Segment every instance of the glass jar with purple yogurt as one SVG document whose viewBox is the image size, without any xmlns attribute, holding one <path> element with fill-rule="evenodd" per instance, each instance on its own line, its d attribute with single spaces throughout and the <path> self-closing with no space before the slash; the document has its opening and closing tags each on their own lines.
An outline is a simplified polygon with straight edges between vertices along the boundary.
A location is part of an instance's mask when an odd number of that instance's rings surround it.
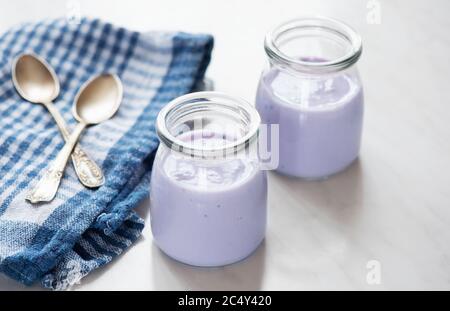
<svg viewBox="0 0 450 311">
<path fill-rule="evenodd" d="M 359 153 L 363 121 L 363 89 L 356 65 L 362 51 L 361 38 L 351 27 L 337 20 L 321 17 L 306 17 L 286 22 L 267 34 L 265 41 L 265 50 L 269 59 L 269 65 L 262 73 L 256 97 L 256 106 L 261 116 L 262 122 L 268 124 L 279 124 L 279 164 L 277 171 L 285 174 L 308 179 L 322 179 L 341 171 L 350 165 L 357 157 Z"/>
<path fill-rule="evenodd" d="M 256 142 L 260 118 L 255 108 L 245 101 L 217 92 L 199 92 L 182 96 L 174 100 L 161 110 L 157 118 L 157 132 L 161 142 L 154 162 L 151 181 L 151 224 L 154 240 L 161 250 L 174 259 L 194 266 L 221 266 L 238 261 L 250 255 L 264 239 L 266 226 L 267 204 L 267 179 L 265 171 L 261 170 L 257 156 L 250 152 Z"/>
</svg>

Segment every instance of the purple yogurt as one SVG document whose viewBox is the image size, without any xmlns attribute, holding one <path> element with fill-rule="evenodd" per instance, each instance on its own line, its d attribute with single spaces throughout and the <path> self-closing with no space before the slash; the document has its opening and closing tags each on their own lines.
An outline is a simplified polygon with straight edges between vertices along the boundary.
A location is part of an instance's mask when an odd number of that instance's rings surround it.
<svg viewBox="0 0 450 311">
<path fill-rule="evenodd" d="M 363 91 L 358 79 L 349 73 L 330 76 L 296 79 L 284 72 L 277 69 L 272 69 L 261 78 L 256 97 L 256 106 L 264 124 L 279 124 L 279 164 L 277 171 L 286 174 L 311 179 L 318 179 L 323 178 L 343 170 L 357 158 L 360 146 L 363 118 Z"/>
<path fill-rule="evenodd" d="M 346 168 L 359 156 L 363 119 L 363 89 L 356 66 L 362 50 L 361 39 L 354 30 L 345 24 L 336 20 L 322 17 L 306 17 L 287 22 L 276 28 L 266 36 L 265 49 L 269 59 L 269 66 L 262 74 L 256 96 L 256 106 L 263 124 L 279 124 L 279 163 L 277 171 L 285 174 L 308 179 L 320 179 L 325 178 Z"/>
<path fill-rule="evenodd" d="M 264 239 L 266 227 L 267 203 L 267 177 L 265 171 L 260 170 L 258 162 L 246 156 L 236 156 L 206 158 L 190 155 L 170 149 L 164 139 L 164 133 L 160 135 L 162 141 L 156 155 L 151 180 L 151 223 L 154 240 L 160 249 L 169 256 L 184 263 L 197 266 L 223 266 L 240 260 L 250 255 Z M 180 135 L 176 136 L 176 140 L 198 150 L 214 148 L 218 150 L 238 139 L 236 133 L 226 135 L 203 128 L 195 130 L 185 131 Z M 190 112 L 193 119 L 203 118 L 203 127 L 219 124 L 223 120 L 214 105 L 195 102 L 187 113 L 183 112 L 179 105 L 175 105 L 173 110 L 177 110 L 178 115 L 158 116 L 159 119 L 185 121 L 184 125 L 191 125 Z M 186 95 L 195 98 L 205 98 L 216 92 L 203 92 Z M 260 121 L 256 110 L 249 105 L 248 109 L 252 109 L 257 117 L 257 123 L 252 131 L 256 132 Z M 196 107 L 204 107 L 202 112 L 195 112 Z M 237 132 L 246 131 L 236 126 Z"/>
</svg>

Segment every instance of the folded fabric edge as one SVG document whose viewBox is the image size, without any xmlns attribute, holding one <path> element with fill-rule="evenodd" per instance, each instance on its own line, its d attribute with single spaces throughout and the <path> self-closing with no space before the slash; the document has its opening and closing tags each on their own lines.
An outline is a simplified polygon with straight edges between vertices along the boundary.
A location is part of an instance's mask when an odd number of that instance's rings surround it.
<svg viewBox="0 0 450 311">
<path fill-rule="evenodd" d="M 67 290 L 72 286 L 80 283 L 81 279 L 87 275 L 92 271 L 110 262 L 125 251 L 136 241 L 140 238 L 144 225 L 144 221 L 136 213 L 132 211 L 121 225 L 113 233 L 106 235 L 101 231 L 94 229 L 88 229 L 69 252 L 65 253 L 64 255 L 52 271 L 43 276 L 41 280 L 41 285 L 46 288 L 54 290 Z"/>
</svg>

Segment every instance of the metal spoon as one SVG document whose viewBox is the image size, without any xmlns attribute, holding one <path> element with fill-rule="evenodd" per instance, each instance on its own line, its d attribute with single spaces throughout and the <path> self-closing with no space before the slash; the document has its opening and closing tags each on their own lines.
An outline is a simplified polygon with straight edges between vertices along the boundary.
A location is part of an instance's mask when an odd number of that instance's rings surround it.
<svg viewBox="0 0 450 311">
<path fill-rule="evenodd" d="M 53 117 L 56 122 L 65 141 L 69 139 L 69 133 L 65 122 L 61 115 L 52 102 L 59 95 L 60 87 L 58 79 L 53 69 L 45 60 L 34 54 L 30 53 L 26 53 L 18 56 L 14 61 L 12 67 L 12 78 L 14 86 L 21 97 L 32 103 L 44 105 Z M 101 186 L 104 182 L 104 177 L 101 170 L 94 161 L 89 158 L 78 144 L 74 149 L 72 155 L 72 161 L 77 175 L 81 183 L 87 187 L 94 188 Z"/>
<path fill-rule="evenodd" d="M 72 112 L 76 120 L 79 121 L 74 130 L 70 135 L 65 145 L 44 175 L 28 195 L 26 199 L 33 203 L 52 201 L 60 184 L 66 164 L 74 146 L 76 145 L 80 135 L 86 126 L 100 123 L 107 120 L 113 116 L 118 109 L 122 99 L 123 91 L 122 83 L 116 75 L 108 74 L 105 74 L 95 77 L 85 83 L 81 88 L 76 96 Z"/>
</svg>

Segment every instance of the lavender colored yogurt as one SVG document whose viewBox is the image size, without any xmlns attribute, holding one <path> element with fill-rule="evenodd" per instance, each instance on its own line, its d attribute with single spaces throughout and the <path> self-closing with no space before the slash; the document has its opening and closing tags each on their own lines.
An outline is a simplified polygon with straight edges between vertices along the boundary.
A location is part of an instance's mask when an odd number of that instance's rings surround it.
<svg viewBox="0 0 450 311">
<path fill-rule="evenodd" d="M 260 170 L 256 163 L 242 159 L 209 160 L 192 158 L 173 151 L 161 144 L 156 156 L 152 174 L 151 203 L 151 221 L 153 235 L 157 245 L 169 256 L 184 263 L 197 266 L 221 266 L 241 260 L 251 254 L 264 239 L 266 226 L 267 202 L 267 178 L 265 172 Z M 190 139 L 195 146 L 211 147 L 225 143 L 222 136 L 205 134 L 185 133 L 181 139 Z"/>
<path fill-rule="evenodd" d="M 357 73 L 351 70 L 334 74 L 323 75 L 297 76 L 287 71 L 280 70 L 276 67 L 272 67 L 262 74 L 256 97 L 256 106 L 263 123 L 270 124 L 279 124 L 279 165 L 277 171 L 285 174 L 308 179 L 320 179 L 325 178 L 346 168 L 357 158 L 359 152 L 363 120 L 363 91 Z"/>
</svg>

